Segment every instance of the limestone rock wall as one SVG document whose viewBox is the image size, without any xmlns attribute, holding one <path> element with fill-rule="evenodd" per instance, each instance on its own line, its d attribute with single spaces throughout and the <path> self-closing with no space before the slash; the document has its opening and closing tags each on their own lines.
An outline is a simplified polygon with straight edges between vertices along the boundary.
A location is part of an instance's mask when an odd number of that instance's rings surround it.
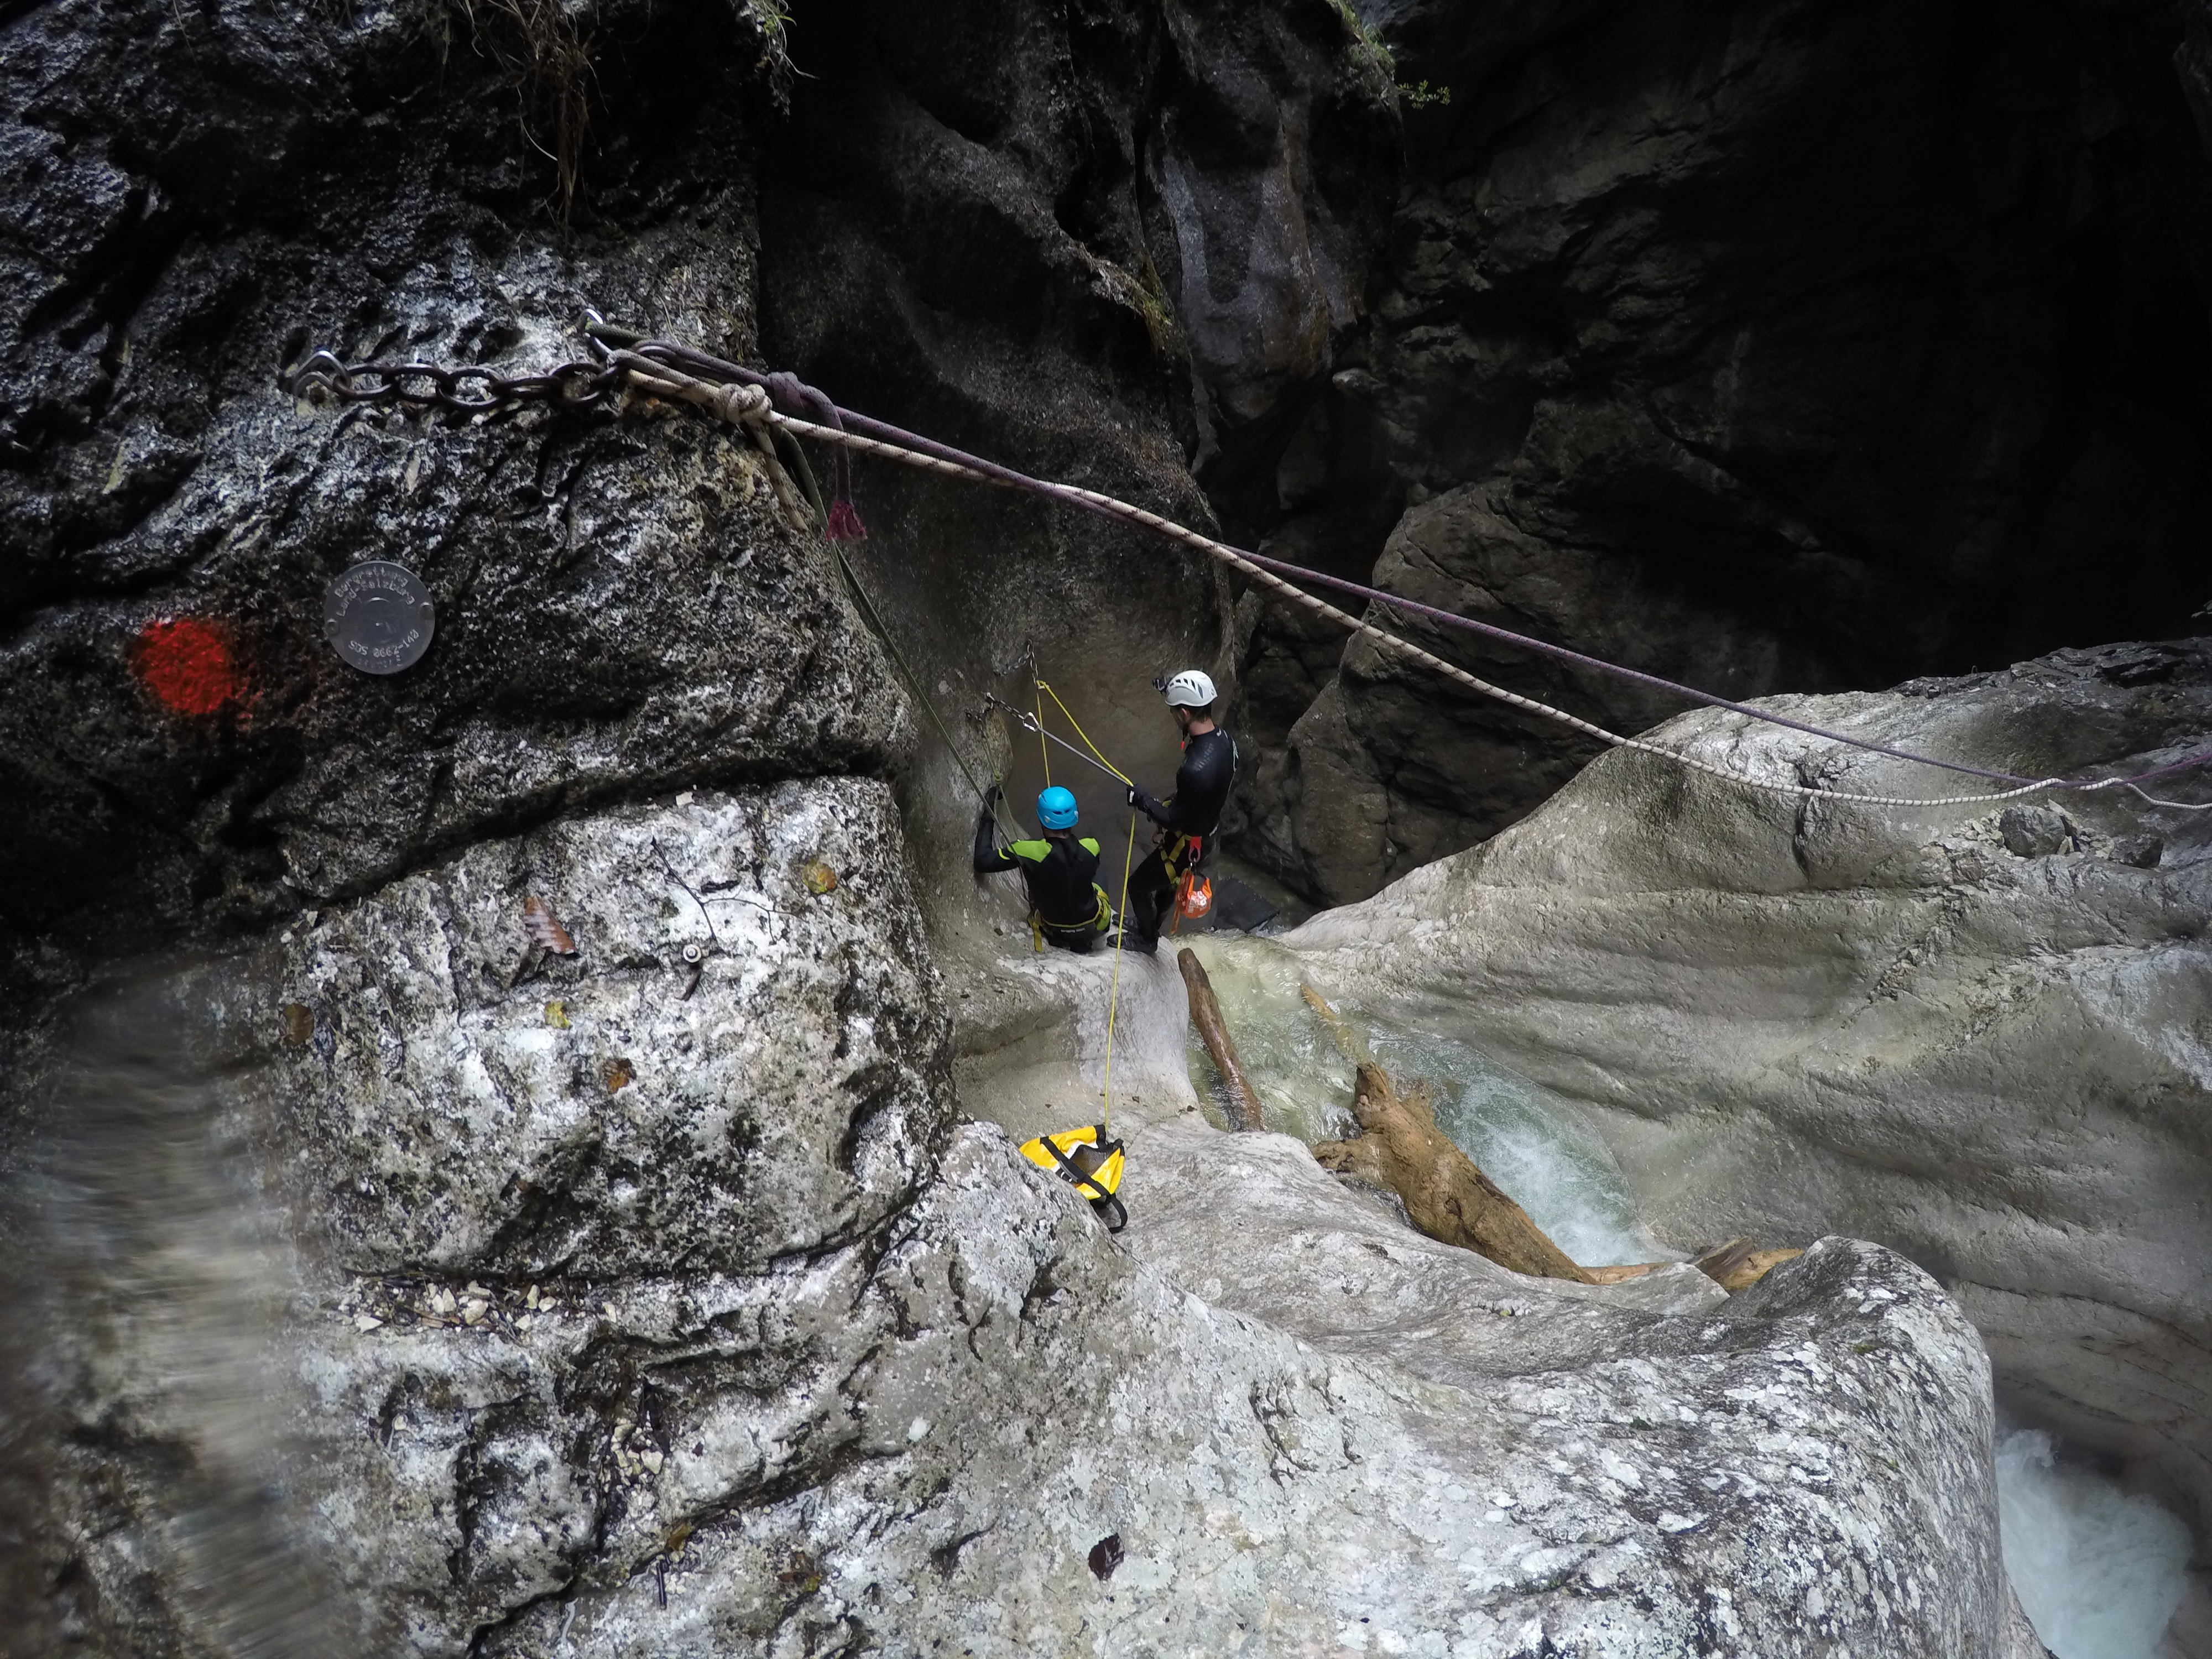
<svg viewBox="0 0 2212 1659">
<path fill-rule="evenodd" d="M 2212 286 L 2212 163 L 2185 102 L 2183 7 L 2079 5 L 1463 5 L 1454 0 L 1378 0 L 1366 9 L 1396 51 L 1399 78 L 1451 94 L 1406 112 L 1407 178 L 1376 276 L 1371 320 L 1270 467 L 1208 483 L 1226 518 L 1295 558 L 1725 694 L 1876 688 L 1916 674 L 1984 668 L 2063 646 L 2179 635 L 2206 598 L 2194 555 L 2212 523 L 2205 385 Z M 1249 849 L 1317 896 L 1340 902 L 1504 827 L 1563 785 L 1595 752 L 1577 738 L 1444 690 L 1420 672 L 1277 617 L 1250 599 L 1239 611 L 1246 726 L 1267 756 L 1244 832 Z M 1632 732 L 1680 710 L 1644 690 L 1449 635 L 1437 647 L 1488 677 Z"/>
<path fill-rule="evenodd" d="M 193 1057 L 161 1056 L 167 1112 L 106 1113 L 54 1172 L 77 1196 L 39 1212 L 11 1310 L 48 1331 L 13 1452 L 38 1458 L 37 1591 L 9 1641 L 27 1653 L 58 1629 L 89 1653 L 232 1653 L 276 1637 L 303 1652 L 698 1655 L 1367 1650 L 1443 1655 L 1582 1645 L 1668 1658 L 1708 1650 L 1717 1631 L 1755 1650 L 1998 1655 L 2008 1612 L 1995 1536 L 1987 1366 L 1972 1328 L 1930 1279 L 1879 1247 L 1832 1238 L 1734 1302 L 1686 1267 L 1622 1287 L 1555 1287 L 1421 1238 L 1327 1176 L 1294 1140 L 1216 1133 L 1189 1108 L 1132 1120 L 1129 1249 L 988 1125 L 951 1126 L 948 1031 L 884 785 L 848 779 L 576 814 L 516 841 L 489 842 L 283 930 L 249 962 L 189 966 L 151 981 Z M 577 949 L 550 959 L 519 921 L 532 895 L 556 910 Z M 59 1067 L 74 1099 L 100 1099 L 116 1079 Z M 227 1572 L 224 1546 L 257 1548 L 252 1575 Z"/>
<path fill-rule="evenodd" d="M 679 58 L 701 95 L 658 121 L 608 133 L 589 225 L 566 247 L 538 211 L 539 179 L 519 170 L 515 92 L 438 8 L 145 9 L 85 3 L 10 15 L 4 58 L 10 294 L 0 348 L 10 545 L 0 673 L 0 769 L 7 839 L 37 876 L 0 898 L 9 927 L 129 943 L 252 921 L 386 879 L 443 847 L 667 779 L 866 769 L 884 758 L 894 706 L 820 556 L 780 528 L 753 459 L 700 426 L 674 422 L 649 440 L 597 421 L 537 417 L 428 428 L 375 410 L 304 418 L 276 388 L 279 367 L 307 349 L 535 369 L 574 355 L 584 304 L 744 354 L 756 327 L 750 179 L 711 160 L 739 152 L 757 46 L 738 14 L 663 20 L 600 70 L 615 111 Z M 323 587 L 350 562 L 375 556 L 416 568 L 439 606 L 437 641 L 417 669 L 376 680 L 342 665 L 320 638 Z M 230 661 L 207 708 L 167 706 L 144 677 L 145 630 L 184 619 L 218 634 Z"/>
<path fill-rule="evenodd" d="M 2212 1498 L 2205 1191 L 2208 975 L 2208 815 L 2161 809 L 2124 791 L 2021 805 L 1904 810 L 1819 805 L 1752 793 L 1625 752 L 1605 758 L 1516 829 L 1299 931 L 1318 982 L 1347 996 L 1390 988 L 1587 1109 L 1607 1136 L 1660 1236 L 1686 1246 L 1742 1231 L 1784 1241 L 1834 1228 L 1899 1248 L 1943 1279 L 1984 1334 L 2008 1403 L 2080 1443 L 2122 1458 L 2203 1527 Z M 2212 730 L 2212 665 L 2203 642 L 2060 653 L 1997 673 L 1910 684 L 1894 695 L 1777 700 L 1783 710 L 1875 740 L 2043 775 L 2146 769 L 2203 747 Z M 1737 769 L 1876 793 L 1952 793 L 1924 771 L 1726 715 L 1700 714 L 1660 727 L 1658 738 Z"/>
<path fill-rule="evenodd" d="M 1192 469 L 1281 442 L 1285 414 L 1365 318 L 1366 289 L 1398 169 L 1398 130 L 1388 70 L 1326 0 L 1279 3 L 1045 7 L 983 0 L 925 12 L 872 0 L 811 6 L 794 27 L 794 50 L 809 70 L 761 176 L 764 349 L 872 413 L 1042 475 L 1100 489 L 1196 524 L 1214 515 Z M 1174 734 L 1150 681 L 1194 664 L 1234 687 L 1233 592 L 1204 562 L 1160 540 L 1014 496 L 865 465 L 859 478 L 872 537 L 853 556 L 954 723 L 994 690 L 1027 708 L 1041 673 L 1115 763 L 1164 793 L 1174 774 Z M 902 797 L 919 856 L 951 878 L 963 867 L 972 806 L 942 764 L 908 779 Z M 1049 769 L 1096 820 L 1119 814 L 1121 790 L 1083 763 L 1055 755 Z M 1016 744 L 1009 794 L 1024 814 L 1047 774 L 1034 741 Z"/>
</svg>

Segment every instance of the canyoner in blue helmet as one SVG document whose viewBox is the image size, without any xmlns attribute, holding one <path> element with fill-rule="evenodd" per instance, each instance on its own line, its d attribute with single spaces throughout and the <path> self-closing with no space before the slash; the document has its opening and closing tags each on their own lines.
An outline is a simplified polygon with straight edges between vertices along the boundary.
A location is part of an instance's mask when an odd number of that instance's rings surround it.
<svg viewBox="0 0 2212 1659">
<path fill-rule="evenodd" d="M 1079 814 L 1077 802 L 1072 791 L 1059 786 L 1051 786 L 1040 792 L 1037 802 L 1037 814 L 1040 825 L 1046 831 L 1071 830 L 1076 825 Z"/>
<path fill-rule="evenodd" d="M 1101 851 L 1096 840 L 1075 836 L 1079 810 L 1073 793 L 1061 786 L 1048 787 L 1039 794 L 1036 804 L 1042 838 L 998 846 L 994 808 L 1003 792 L 994 782 L 979 814 L 974 848 L 974 868 L 979 876 L 1018 870 L 1023 876 L 1030 904 L 1029 920 L 1034 948 L 1040 951 L 1047 945 L 1078 953 L 1089 953 L 1113 921 L 1109 898 L 1095 879 Z"/>
</svg>

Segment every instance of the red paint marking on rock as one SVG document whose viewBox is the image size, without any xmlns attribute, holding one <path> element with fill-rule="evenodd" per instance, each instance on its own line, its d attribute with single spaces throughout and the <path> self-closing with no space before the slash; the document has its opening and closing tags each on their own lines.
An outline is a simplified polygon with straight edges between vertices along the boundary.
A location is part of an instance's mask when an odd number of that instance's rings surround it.
<svg viewBox="0 0 2212 1659">
<path fill-rule="evenodd" d="M 133 660 L 137 673 L 150 691 L 169 709 L 183 715 L 207 715 L 232 704 L 242 705 L 251 700 L 226 629 L 195 617 L 150 621 L 138 633 Z"/>
</svg>

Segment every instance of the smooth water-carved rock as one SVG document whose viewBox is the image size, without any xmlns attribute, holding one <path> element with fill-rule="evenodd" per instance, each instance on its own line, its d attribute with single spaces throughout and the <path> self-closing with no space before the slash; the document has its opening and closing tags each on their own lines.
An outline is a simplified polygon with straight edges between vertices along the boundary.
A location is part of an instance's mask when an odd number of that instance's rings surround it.
<svg viewBox="0 0 2212 1659">
<path fill-rule="evenodd" d="M 2212 1004 L 2212 815 L 2160 808 L 2127 791 L 2066 794 L 2028 819 L 2039 836 L 2022 855 L 2018 817 L 2002 804 L 1910 810 L 1832 805 L 1741 791 L 1632 754 L 1600 761 L 1526 823 L 1291 935 L 1319 985 L 1437 1008 L 1498 1058 L 1584 1108 L 1604 1130 L 1659 1236 L 1688 1247 L 1734 1233 L 1788 1237 L 1828 1227 L 1882 1241 L 1940 1272 L 1983 1333 L 2008 1401 L 2081 1443 L 2124 1457 L 2201 1518 L 2212 1501 L 2212 1310 L 2203 1289 L 2212 1245 L 2200 1200 L 2212 1167 L 2205 1008 Z M 1893 695 L 1780 700 L 1784 712 L 1911 750 L 2040 775 L 2147 771 L 2212 744 L 2212 659 L 2202 643 L 2061 653 L 2000 673 L 1910 684 Z M 1672 721 L 1657 738 L 1759 775 L 1884 793 L 1954 793 L 1942 775 L 1724 714 Z M 2202 771 L 2147 785 L 2153 794 L 2203 799 Z M 2137 849 L 2151 837 L 2163 851 L 2148 868 Z"/>
<path fill-rule="evenodd" d="M 1927 1277 L 1879 1248 L 1832 1238 L 1734 1302 L 1686 1266 L 1611 1288 L 1528 1279 L 1409 1231 L 1279 1135 L 1217 1133 L 1188 1109 L 1130 1121 L 1131 1250 L 992 1126 L 951 1127 L 947 1030 L 883 785 L 820 780 L 590 814 L 468 853 L 300 923 L 250 962 L 189 966 L 160 982 L 202 1067 L 201 1098 L 165 1158 L 207 1178 L 168 1181 L 153 1206 L 120 1183 L 44 1217 L 37 1259 L 100 1294 L 33 1302 L 45 1352 L 27 1421 L 50 1436 L 38 1547 L 92 1652 L 229 1650 L 326 1601 L 317 1642 L 429 1654 L 1062 1653 L 1146 1644 L 1255 1654 L 1362 1641 L 1432 1654 L 1578 1642 L 1687 1659 L 1721 1626 L 1763 1652 L 1832 1638 L 1870 1655 L 1990 1652 L 2005 1612 L 1995 1539 L 1987 1376 L 1974 1334 Z M 236 1318 L 211 1285 L 140 1270 L 195 1255 L 212 1206 L 267 1242 L 222 1259 L 278 1322 Z M 255 1596 L 214 1597 L 194 1516 L 282 1542 Z M 526 896 L 557 915 L 575 952 L 551 957 L 521 925 Z M 163 1371 L 192 1352 L 228 1354 L 228 1372 Z M 100 1140 L 126 1158 L 140 1130 L 112 1120 Z M 695 983 L 682 949 L 705 936 L 715 945 Z M 807 893 L 810 862 L 839 870 L 836 890 Z M 1090 1562 L 1110 1536 L 1122 1559 L 1103 1575 Z"/>
</svg>

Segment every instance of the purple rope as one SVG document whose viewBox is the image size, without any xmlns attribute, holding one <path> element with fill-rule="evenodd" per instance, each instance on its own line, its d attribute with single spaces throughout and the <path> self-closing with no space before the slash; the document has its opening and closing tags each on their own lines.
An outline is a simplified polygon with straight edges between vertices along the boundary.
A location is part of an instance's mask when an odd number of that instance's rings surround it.
<svg viewBox="0 0 2212 1659">
<path fill-rule="evenodd" d="M 1231 548 L 1237 556 L 1287 578 L 1319 585 L 1580 666 L 1822 739 L 1896 759 L 2017 786 L 2045 781 L 2011 772 L 1937 759 L 1811 725 L 1378 589 L 1253 552 Z M 1043 480 L 833 404 L 826 396 L 789 374 L 768 375 L 677 343 L 654 340 L 633 348 L 641 355 L 660 357 L 676 366 L 768 388 L 780 404 L 787 399 L 800 405 L 785 411 L 807 419 L 822 408 L 854 431 L 975 471 L 1008 486 L 1040 494 L 1120 522 L 1132 521 L 1104 504 L 1062 495 Z M 2079 789 L 2140 785 L 2212 762 L 2212 749 L 2124 779 L 2052 779 L 2053 787 Z"/>
<path fill-rule="evenodd" d="M 1927 757 L 1814 726 L 1472 618 L 1343 579 L 1254 553 L 1241 552 L 1239 556 L 1275 573 L 1326 586 L 1389 608 L 1413 613 L 1614 677 L 1654 687 L 1692 701 L 1893 758 L 2013 784 L 2042 783 L 2045 780 Z M 2212 749 L 2125 779 L 2055 781 L 2058 787 L 2085 787 L 2094 783 L 2113 787 L 2146 782 L 2212 761 Z"/>
<path fill-rule="evenodd" d="M 1711 706 L 1899 759 L 1922 763 L 1994 781 L 2019 784 L 2041 781 L 2026 775 L 1927 757 L 1870 741 L 1853 738 L 1642 672 L 1610 663 L 1565 647 L 1359 584 L 1254 554 L 1245 554 L 1252 562 L 1285 575 L 1292 574 L 1406 612 L 1419 615 L 1582 666 L 1650 686 Z"/>
</svg>

